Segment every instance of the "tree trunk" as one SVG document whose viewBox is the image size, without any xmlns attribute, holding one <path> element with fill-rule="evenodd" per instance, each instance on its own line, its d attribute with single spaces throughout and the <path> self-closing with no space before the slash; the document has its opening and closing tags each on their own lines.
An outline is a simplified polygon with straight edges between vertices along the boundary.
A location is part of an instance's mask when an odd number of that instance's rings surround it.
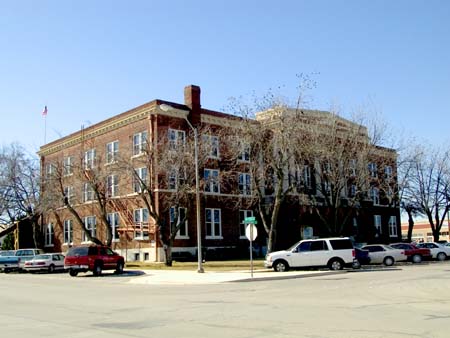
<svg viewBox="0 0 450 338">
<path fill-rule="evenodd" d="M 276 231 L 275 229 L 271 229 L 268 234 L 268 241 L 267 252 L 269 253 L 273 252 L 274 247 L 276 242 Z"/>
<path fill-rule="evenodd" d="M 414 221 L 413 219 L 411 210 L 407 210 L 408 218 L 408 229 L 407 236 L 408 242 L 411 242 L 412 240 L 412 234 L 414 225 Z"/>
<path fill-rule="evenodd" d="M 173 263 L 172 258 L 172 246 L 170 245 L 164 245 L 165 259 L 165 265 L 169 267 L 171 267 Z"/>
</svg>

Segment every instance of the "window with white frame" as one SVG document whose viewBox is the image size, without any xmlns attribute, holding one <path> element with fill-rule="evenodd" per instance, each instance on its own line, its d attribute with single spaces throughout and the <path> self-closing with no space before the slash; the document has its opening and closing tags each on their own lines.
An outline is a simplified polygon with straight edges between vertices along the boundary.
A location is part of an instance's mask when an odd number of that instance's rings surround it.
<svg viewBox="0 0 450 338">
<path fill-rule="evenodd" d="M 84 223 L 86 228 L 92 237 L 96 237 L 96 216 L 86 216 L 84 219 Z M 85 232 L 83 230 L 82 232 L 82 241 L 87 243 L 88 239 Z"/>
<path fill-rule="evenodd" d="M 249 217 L 253 217 L 253 210 L 239 210 L 239 232 L 240 238 L 246 238 L 245 230 L 246 230 L 245 218 Z"/>
<path fill-rule="evenodd" d="M 64 220 L 63 224 L 64 240 L 64 244 L 68 245 L 73 243 L 73 221 L 69 219 L 70 220 Z"/>
<path fill-rule="evenodd" d="M 109 175 L 107 178 L 107 193 L 109 197 L 115 197 L 119 195 L 119 188 L 118 175 Z"/>
<path fill-rule="evenodd" d="M 148 209 L 146 208 L 142 208 L 138 209 L 134 209 L 134 219 L 135 227 L 134 238 L 137 239 L 148 239 L 149 235 L 149 224 L 148 222 L 149 218 Z"/>
<path fill-rule="evenodd" d="M 372 162 L 368 164 L 368 166 L 370 177 L 375 178 L 377 178 L 377 167 L 376 163 L 374 163 Z"/>
<path fill-rule="evenodd" d="M 47 164 L 45 170 L 46 168 L 45 174 L 46 172 L 46 177 L 50 177 L 54 174 L 56 173 L 56 169 L 55 164 L 51 163 L 49 163 Z"/>
<path fill-rule="evenodd" d="M 86 202 L 93 201 L 94 199 L 94 191 L 90 183 L 89 182 L 85 182 L 83 186 L 83 201 Z"/>
<path fill-rule="evenodd" d="M 169 149 L 173 150 L 177 150 L 181 147 L 185 146 L 185 139 L 186 139 L 185 135 L 185 131 L 181 130 L 171 129 L 170 128 L 168 132 L 169 144 Z"/>
<path fill-rule="evenodd" d="M 350 176 L 354 177 L 355 175 L 356 177 L 357 161 L 356 159 L 350 159 L 349 164 L 349 168 Z"/>
<path fill-rule="evenodd" d="M 390 237 L 396 237 L 398 236 L 397 229 L 397 220 L 396 216 L 390 216 L 388 225 L 389 227 L 389 233 Z"/>
<path fill-rule="evenodd" d="M 370 196 L 370 198 L 373 202 L 374 205 L 379 205 L 380 201 L 379 194 L 379 189 L 375 187 L 371 187 L 369 192 Z"/>
<path fill-rule="evenodd" d="M 85 169 L 92 169 L 95 165 L 96 154 L 96 150 L 94 149 L 90 149 L 85 152 L 84 161 L 84 165 Z"/>
<path fill-rule="evenodd" d="M 324 195 L 330 195 L 331 191 L 331 184 L 327 179 L 323 181 L 323 191 Z"/>
<path fill-rule="evenodd" d="M 220 209 L 216 209 L 207 208 L 205 211 L 206 234 L 207 239 L 208 238 L 222 238 L 221 227 L 221 211 Z"/>
<path fill-rule="evenodd" d="M 146 148 L 147 138 L 148 133 L 146 131 L 142 131 L 144 132 L 137 133 L 133 135 L 133 155 L 135 156 L 143 154 Z"/>
<path fill-rule="evenodd" d="M 243 144 L 242 147 L 242 149 L 238 156 L 238 161 L 243 162 L 250 162 L 250 152 L 251 150 L 250 145 L 246 144 Z"/>
<path fill-rule="evenodd" d="M 188 238 L 188 223 L 186 217 L 186 208 L 181 208 L 183 207 L 178 208 L 178 214 L 176 214 L 176 207 L 171 207 L 169 213 L 170 213 L 169 218 L 170 216 L 170 227 L 171 231 L 177 226 L 179 226 L 179 230 L 177 232 L 176 238 Z M 184 223 L 180 224 L 183 219 L 185 219 Z M 177 222 L 176 224 L 175 226 L 175 222 Z"/>
<path fill-rule="evenodd" d="M 303 183 L 306 188 L 311 188 L 312 184 L 311 179 L 311 169 L 309 165 L 304 165 L 303 170 Z"/>
<path fill-rule="evenodd" d="M 147 183 L 148 171 L 146 167 L 143 167 L 135 169 L 135 174 L 133 177 L 133 192 L 136 193 L 141 193 L 145 187 Z"/>
<path fill-rule="evenodd" d="M 48 223 L 45 228 L 45 234 L 44 232 L 45 241 L 45 245 L 46 247 L 53 246 L 54 234 L 54 230 L 53 223 Z"/>
<path fill-rule="evenodd" d="M 389 200 L 389 202 L 391 202 L 394 196 L 394 192 L 392 187 L 390 186 L 388 186 L 386 193 L 386 195 Z"/>
<path fill-rule="evenodd" d="M 171 190 L 176 190 L 180 188 L 180 186 L 184 185 L 186 180 L 186 172 L 183 168 L 182 170 L 177 169 L 173 169 L 169 171 L 168 178 L 168 188 Z"/>
<path fill-rule="evenodd" d="M 63 175 L 65 176 L 69 176 L 73 174 L 73 157 L 69 156 L 68 157 L 64 157 L 63 162 Z"/>
<path fill-rule="evenodd" d="M 64 187 L 64 198 L 67 199 L 67 203 L 70 204 L 71 204 L 74 196 L 73 191 L 73 186 L 68 186 Z"/>
<path fill-rule="evenodd" d="M 251 187 L 251 175 L 247 173 L 239 173 L 239 180 L 238 185 L 239 187 L 239 191 L 241 195 L 247 195 L 247 196 L 252 194 Z"/>
<path fill-rule="evenodd" d="M 119 214 L 116 212 L 112 212 L 114 213 L 108 213 L 107 216 L 108 223 L 111 229 L 112 235 L 112 240 L 115 241 L 119 241 L 119 234 L 118 230 L 119 226 Z"/>
<path fill-rule="evenodd" d="M 219 193 L 220 191 L 219 178 L 219 170 L 211 169 L 204 169 L 204 177 L 205 183 L 204 188 L 205 192 L 214 193 Z"/>
<path fill-rule="evenodd" d="M 378 237 L 382 232 L 381 215 L 374 215 L 374 225 L 376 233 L 375 236 Z"/>
<path fill-rule="evenodd" d="M 119 147 L 119 141 L 112 141 L 114 142 L 107 143 L 106 146 L 106 164 L 111 164 L 117 161 L 118 157 Z"/>
<path fill-rule="evenodd" d="M 386 166 L 385 166 L 384 170 L 385 174 L 385 178 L 387 179 L 391 179 L 392 177 L 393 169 L 392 171 L 392 166 L 388 166 L 390 165 Z"/>
<path fill-rule="evenodd" d="M 218 136 L 208 135 L 203 135 L 203 140 L 209 152 L 209 157 L 212 158 L 218 158 L 219 156 L 219 140 Z"/>
<path fill-rule="evenodd" d="M 357 191 L 357 187 L 356 184 L 351 184 L 349 190 L 349 197 L 353 197 L 352 198 L 356 196 Z"/>
</svg>

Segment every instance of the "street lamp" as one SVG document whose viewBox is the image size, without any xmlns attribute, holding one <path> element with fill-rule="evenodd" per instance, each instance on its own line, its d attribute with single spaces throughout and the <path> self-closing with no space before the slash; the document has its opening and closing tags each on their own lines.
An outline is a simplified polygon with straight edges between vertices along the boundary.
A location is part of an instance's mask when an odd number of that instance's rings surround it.
<svg viewBox="0 0 450 338">
<path fill-rule="evenodd" d="M 196 198 L 196 214 L 197 236 L 197 246 L 198 266 L 197 273 L 204 273 L 202 258 L 201 232 L 200 211 L 200 197 L 199 180 L 198 157 L 198 131 L 196 127 L 195 129 L 188 119 L 186 114 L 184 118 L 194 134 L 194 151 L 195 173 L 195 182 L 196 186 L 195 190 Z M 162 104 L 158 106 L 162 110 L 166 112 L 171 111 L 181 111 L 184 113 L 188 112 L 185 110 L 177 109 L 167 104 Z"/>
</svg>

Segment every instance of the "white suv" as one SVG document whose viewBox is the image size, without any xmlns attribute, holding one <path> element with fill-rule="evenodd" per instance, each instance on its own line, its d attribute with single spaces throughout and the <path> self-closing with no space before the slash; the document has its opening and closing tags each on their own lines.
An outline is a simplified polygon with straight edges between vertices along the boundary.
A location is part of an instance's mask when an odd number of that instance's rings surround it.
<svg viewBox="0 0 450 338">
<path fill-rule="evenodd" d="M 278 272 L 288 271 L 289 268 L 306 267 L 317 267 L 326 266 L 332 270 L 341 270 L 345 266 L 352 266 L 355 259 L 355 252 L 350 238 L 322 238 L 320 239 L 313 239 L 303 240 L 297 243 L 288 250 L 274 252 L 267 254 L 264 262 L 265 268 L 272 268 Z"/>
</svg>

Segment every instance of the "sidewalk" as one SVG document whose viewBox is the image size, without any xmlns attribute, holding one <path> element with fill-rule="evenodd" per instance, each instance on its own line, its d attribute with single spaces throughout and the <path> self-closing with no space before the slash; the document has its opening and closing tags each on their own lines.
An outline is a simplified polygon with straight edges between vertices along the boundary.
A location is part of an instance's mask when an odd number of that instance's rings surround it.
<svg viewBox="0 0 450 338">
<path fill-rule="evenodd" d="M 181 271 L 159 270 L 142 270 L 145 274 L 141 276 L 134 278 L 129 281 L 130 284 L 176 284 L 180 285 L 193 284 L 212 284 L 234 282 L 251 282 L 277 280 L 312 277 L 345 273 L 349 270 L 334 271 L 326 270 L 319 271 L 315 270 L 301 270 L 278 273 L 271 270 L 266 269 L 262 270 L 255 270 L 252 279 L 250 270 L 244 271 L 222 272 L 210 272 L 198 273 L 195 271 Z"/>
</svg>

